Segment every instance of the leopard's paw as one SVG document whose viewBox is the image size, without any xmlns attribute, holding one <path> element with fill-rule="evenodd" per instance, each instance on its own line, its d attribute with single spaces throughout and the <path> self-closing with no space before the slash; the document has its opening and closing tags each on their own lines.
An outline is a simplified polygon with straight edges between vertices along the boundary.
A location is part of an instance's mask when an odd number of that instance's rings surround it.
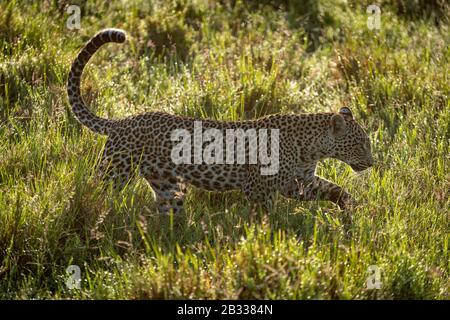
<svg viewBox="0 0 450 320">
<path fill-rule="evenodd" d="M 340 198 L 337 203 L 341 210 L 350 210 L 356 207 L 358 203 L 357 202 L 350 194 L 346 193 L 344 193 Z"/>
</svg>

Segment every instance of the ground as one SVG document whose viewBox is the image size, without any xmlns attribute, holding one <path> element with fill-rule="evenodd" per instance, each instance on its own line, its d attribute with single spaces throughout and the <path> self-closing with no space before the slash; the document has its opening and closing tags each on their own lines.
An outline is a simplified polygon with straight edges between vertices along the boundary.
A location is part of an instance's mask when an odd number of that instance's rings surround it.
<svg viewBox="0 0 450 320">
<path fill-rule="evenodd" d="M 67 13 L 68 1 L 3 1 L 0 5 L 0 234 L 0 298 L 101 299 L 185 298 L 352 299 L 449 299 L 450 172 L 449 167 L 450 112 L 449 88 L 450 52 L 449 8 L 444 1 L 378 1 L 381 11 L 379 29 L 366 8 L 360 1 L 236 1 L 180 0 L 147 2 L 143 0 L 126 2 L 79 1 L 81 12 L 80 29 L 69 30 L 73 13 Z M 94 170 L 106 138 L 90 133 L 75 120 L 69 108 L 64 88 L 71 62 L 86 40 L 105 26 L 125 29 L 130 39 L 124 45 L 111 44 L 101 49 L 87 68 L 81 89 L 92 110 L 105 117 L 118 118 L 154 109 L 183 115 L 228 120 L 247 119 L 271 113 L 328 112 L 347 105 L 370 134 L 376 166 L 359 175 L 342 163 L 328 159 L 319 166 L 319 174 L 347 188 L 358 199 L 358 206 L 346 214 L 329 202 L 301 203 L 280 198 L 272 214 L 250 214 L 249 205 L 241 193 L 215 194 L 189 188 L 184 217 L 160 216 L 154 210 L 151 189 L 144 180 L 135 180 L 120 193 L 97 179 Z M 80 285 L 65 273 L 68 266 L 80 271 Z"/>
</svg>

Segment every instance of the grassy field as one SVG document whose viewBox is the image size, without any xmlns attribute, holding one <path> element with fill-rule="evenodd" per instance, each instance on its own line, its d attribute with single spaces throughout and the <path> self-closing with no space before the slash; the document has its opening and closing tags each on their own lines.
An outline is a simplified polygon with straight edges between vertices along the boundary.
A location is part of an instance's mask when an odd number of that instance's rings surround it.
<svg viewBox="0 0 450 320">
<path fill-rule="evenodd" d="M 441 1 L 377 1 L 381 8 L 381 30 L 367 28 L 367 5 L 355 0 L 251 1 L 174 0 L 168 1 L 72 1 L 81 7 L 81 29 L 67 29 L 67 1 L 4 1 L 0 2 L 0 244 L 0 299 L 158 299 L 162 298 L 235 299 L 449 299 L 450 172 L 449 168 L 450 114 L 450 8 Z M 70 111 L 64 86 L 71 62 L 87 39 L 106 26 L 126 29 L 129 39 L 125 44 L 104 46 L 88 65 L 81 89 L 90 107 L 99 115 L 116 118 L 151 110 L 215 119 L 246 119 L 277 112 L 288 113 L 334 111 L 348 105 L 370 134 L 377 166 L 359 175 L 341 162 L 329 160 L 320 164 L 319 174 L 347 188 L 359 202 L 357 208 L 346 214 L 329 202 L 297 202 L 280 198 L 272 214 L 251 215 L 243 195 L 237 192 L 220 194 L 189 188 L 184 217 L 158 216 L 153 206 L 152 191 L 144 180 L 136 180 L 119 192 L 97 180 L 95 167 L 106 139 L 82 128 Z M 80 266 L 81 288 L 72 288 L 65 269 L 70 265 Z M 367 285 L 371 265 L 380 270 L 380 289 L 371 289 Z"/>
</svg>

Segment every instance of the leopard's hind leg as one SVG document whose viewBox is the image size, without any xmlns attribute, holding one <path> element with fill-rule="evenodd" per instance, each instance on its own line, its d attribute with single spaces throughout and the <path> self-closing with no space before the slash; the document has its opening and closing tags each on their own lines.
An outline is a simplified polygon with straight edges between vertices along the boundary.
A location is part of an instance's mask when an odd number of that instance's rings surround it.
<svg viewBox="0 0 450 320">
<path fill-rule="evenodd" d="M 184 212 L 184 200 L 186 191 L 184 183 L 178 182 L 174 177 L 169 180 L 161 179 L 147 179 L 147 180 L 151 186 L 155 194 L 155 198 L 157 206 L 158 212 L 161 214 L 169 214 L 172 209 L 174 214 L 180 214 Z"/>
<path fill-rule="evenodd" d="M 133 175 L 133 162 L 130 156 L 131 151 L 121 148 L 117 148 L 118 143 L 112 139 L 110 137 L 105 145 L 101 161 L 99 165 L 98 172 L 99 176 L 106 181 L 112 181 L 115 189 L 119 190 L 123 189 L 132 177 Z"/>
<path fill-rule="evenodd" d="M 147 153 L 142 162 L 140 168 L 140 174 L 148 181 L 154 192 L 156 205 L 159 213 L 162 214 L 169 214 L 172 209 L 174 214 L 180 214 L 184 212 L 184 200 L 186 193 L 186 185 L 183 181 L 173 170 L 170 165 L 171 161 L 157 158 L 150 158 Z"/>
</svg>

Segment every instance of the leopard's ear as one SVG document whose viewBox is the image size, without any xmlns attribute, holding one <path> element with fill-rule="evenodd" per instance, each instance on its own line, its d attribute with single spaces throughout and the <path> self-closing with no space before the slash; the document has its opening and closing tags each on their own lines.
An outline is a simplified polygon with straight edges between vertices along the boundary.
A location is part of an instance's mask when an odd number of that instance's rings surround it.
<svg viewBox="0 0 450 320">
<path fill-rule="evenodd" d="M 333 115 L 330 121 L 331 131 L 333 135 L 337 137 L 341 136 L 346 133 L 347 127 L 346 122 L 343 116 L 339 113 Z"/>
<path fill-rule="evenodd" d="M 353 115 L 351 111 L 348 107 L 343 107 L 339 110 L 339 114 L 344 115 L 342 116 L 347 117 L 353 119 Z"/>
</svg>

